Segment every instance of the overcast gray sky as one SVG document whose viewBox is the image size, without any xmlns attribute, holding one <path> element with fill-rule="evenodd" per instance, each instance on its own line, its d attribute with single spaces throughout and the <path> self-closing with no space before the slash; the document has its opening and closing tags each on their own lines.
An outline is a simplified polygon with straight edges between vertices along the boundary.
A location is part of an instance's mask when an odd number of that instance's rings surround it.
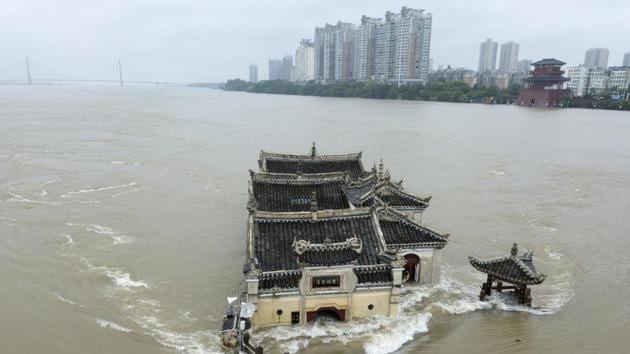
<svg viewBox="0 0 630 354">
<path fill-rule="evenodd" d="M 630 51 L 630 1 L 535 0 L 415 1 L 331 0 L 301 1 L 278 0 L 274 1 L 155 0 L 0 0 L 0 79 L 19 79 L 24 77 L 24 56 L 30 56 L 33 78 L 117 79 L 117 59 L 122 58 L 126 79 L 195 82 L 221 81 L 235 77 L 246 78 L 249 63 L 258 64 L 260 78 L 267 78 L 267 58 L 293 54 L 300 39 L 313 37 L 314 27 L 339 20 L 358 23 L 362 14 L 381 18 L 387 10 L 398 12 L 401 6 L 426 9 L 434 14 L 431 53 L 435 67 L 441 64 L 476 69 L 480 42 L 489 37 L 500 43 L 512 40 L 520 43 L 520 58 L 539 59 L 543 57 L 556 57 L 573 66 L 582 63 L 585 50 L 591 47 L 608 47 L 610 51 L 609 65 L 620 65 L 624 53 Z"/>
</svg>

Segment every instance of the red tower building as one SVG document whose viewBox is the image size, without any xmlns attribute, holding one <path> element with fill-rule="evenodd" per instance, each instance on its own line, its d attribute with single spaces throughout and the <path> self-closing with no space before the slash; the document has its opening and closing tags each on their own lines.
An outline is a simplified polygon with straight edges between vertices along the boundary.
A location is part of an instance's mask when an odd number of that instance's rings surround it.
<svg viewBox="0 0 630 354">
<path fill-rule="evenodd" d="M 554 58 L 547 58 L 531 64 L 535 69 L 530 72 L 530 76 L 524 79 L 524 88 L 519 95 L 518 100 L 518 105 L 541 106 L 554 106 L 558 104 L 561 99 L 570 95 L 570 90 L 564 88 L 564 82 L 570 80 L 561 75 L 565 73 L 560 69 L 565 63 Z"/>
</svg>

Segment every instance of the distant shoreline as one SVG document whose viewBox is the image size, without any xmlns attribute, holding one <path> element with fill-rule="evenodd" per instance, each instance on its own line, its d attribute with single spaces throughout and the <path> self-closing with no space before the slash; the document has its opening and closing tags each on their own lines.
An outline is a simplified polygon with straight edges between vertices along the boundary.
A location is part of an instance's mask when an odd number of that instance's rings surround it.
<svg viewBox="0 0 630 354">
<path fill-rule="evenodd" d="M 408 84 L 399 86 L 392 84 L 373 81 L 357 82 L 341 82 L 329 84 L 310 82 L 299 83 L 277 80 L 252 83 L 237 79 L 227 81 L 227 82 L 219 88 L 225 91 L 230 91 L 254 93 L 292 95 L 326 97 L 382 99 L 439 102 L 465 103 L 508 104 L 516 104 L 518 95 L 521 89 L 521 85 L 512 85 L 507 89 L 500 89 L 496 86 L 472 88 L 463 82 L 431 82 L 426 85 L 420 84 Z M 630 110 L 630 101 L 615 101 L 602 97 L 590 97 L 586 98 L 572 98 L 564 100 L 555 108 L 574 108 L 620 110 Z"/>
</svg>

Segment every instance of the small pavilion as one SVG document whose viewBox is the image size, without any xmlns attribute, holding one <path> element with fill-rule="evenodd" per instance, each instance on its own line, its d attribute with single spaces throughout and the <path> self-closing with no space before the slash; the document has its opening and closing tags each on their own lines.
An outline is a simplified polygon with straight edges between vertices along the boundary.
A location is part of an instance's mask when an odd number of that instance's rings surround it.
<svg viewBox="0 0 630 354">
<path fill-rule="evenodd" d="M 487 281 L 481 285 L 480 300 L 484 301 L 487 296 L 491 295 L 492 289 L 501 293 L 504 290 L 513 290 L 520 304 L 531 306 L 532 299 L 531 294 L 531 289 L 527 286 L 532 285 L 540 284 L 547 278 L 545 274 L 537 272 L 533 264 L 533 251 L 527 251 L 522 255 L 518 257 L 518 247 L 515 242 L 511 249 L 510 256 L 495 258 L 484 260 L 469 255 L 469 261 L 474 268 L 482 272 L 487 274 Z M 512 285 L 503 285 L 504 282 Z"/>
</svg>

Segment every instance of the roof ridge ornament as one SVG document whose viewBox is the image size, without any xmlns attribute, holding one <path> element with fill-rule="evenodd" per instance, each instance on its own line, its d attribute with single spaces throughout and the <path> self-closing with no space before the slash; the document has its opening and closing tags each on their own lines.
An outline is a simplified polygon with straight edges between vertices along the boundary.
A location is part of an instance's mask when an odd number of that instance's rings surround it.
<svg viewBox="0 0 630 354">
<path fill-rule="evenodd" d="M 516 257 L 518 254 L 518 248 L 517 243 L 513 243 L 513 245 L 511 249 L 510 253 L 512 257 Z"/>
<path fill-rule="evenodd" d="M 381 158 L 378 166 L 378 170 L 377 174 L 378 180 L 379 182 L 383 180 L 384 174 L 384 166 L 383 159 Z"/>
<path fill-rule="evenodd" d="M 311 158 L 315 158 L 317 154 L 316 145 L 315 147 L 315 142 L 313 142 L 311 150 Z"/>
</svg>

